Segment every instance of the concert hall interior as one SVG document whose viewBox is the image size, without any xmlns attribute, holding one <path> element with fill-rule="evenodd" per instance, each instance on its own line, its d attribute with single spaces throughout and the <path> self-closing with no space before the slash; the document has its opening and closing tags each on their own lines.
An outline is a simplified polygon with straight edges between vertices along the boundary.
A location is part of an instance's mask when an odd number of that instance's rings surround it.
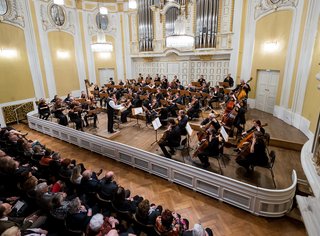
<svg viewBox="0 0 320 236">
<path fill-rule="evenodd" d="M 320 2 L 315 0 L 19 0 L 0 0 L 0 125 L 0 235 L 26 235 L 36 228 L 42 228 L 34 234 L 59 235 L 314 235 L 320 235 Z M 25 218 L 18 222 L 14 217 Z"/>
</svg>

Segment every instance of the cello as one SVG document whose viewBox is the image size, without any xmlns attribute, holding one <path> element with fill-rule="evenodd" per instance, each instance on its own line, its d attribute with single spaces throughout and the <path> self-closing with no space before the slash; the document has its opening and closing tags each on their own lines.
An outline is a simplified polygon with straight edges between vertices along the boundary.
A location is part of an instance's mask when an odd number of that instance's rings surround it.
<svg viewBox="0 0 320 236">
<path fill-rule="evenodd" d="M 255 129 L 254 129 L 250 132 L 247 135 L 241 139 L 237 145 L 238 150 L 239 149 L 242 149 L 244 145 L 244 143 L 245 143 L 251 140 L 255 131 L 257 130 Z M 264 127 L 269 125 L 266 123 L 260 127 Z"/>
</svg>

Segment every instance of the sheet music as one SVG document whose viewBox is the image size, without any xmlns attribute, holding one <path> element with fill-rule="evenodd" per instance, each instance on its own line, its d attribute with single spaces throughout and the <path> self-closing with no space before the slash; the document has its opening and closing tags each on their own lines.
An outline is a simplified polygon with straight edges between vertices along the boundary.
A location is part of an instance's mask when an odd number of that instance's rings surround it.
<svg viewBox="0 0 320 236">
<path fill-rule="evenodd" d="M 13 207 L 14 208 L 18 211 L 19 211 L 24 204 L 24 202 L 23 202 L 19 200 L 18 200 Z"/>
<path fill-rule="evenodd" d="M 162 125 L 159 118 L 157 118 L 153 120 L 152 123 L 154 130 L 155 130 L 159 129 Z"/>
<path fill-rule="evenodd" d="M 193 132 L 193 130 L 190 125 L 189 122 L 185 125 L 187 126 L 185 127 L 189 136 L 191 137 Z"/>
<path fill-rule="evenodd" d="M 228 142 L 228 135 L 224 127 L 222 125 L 220 131 L 220 132 L 226 142 Z"/>
<path fill-rule="evenodd" d="M 142 107 L 138 107 L 136 108 L 132 108 L 132 111 L 133 115 L 137 115 L 143 113 L 143 111 Z"/>
</svg>

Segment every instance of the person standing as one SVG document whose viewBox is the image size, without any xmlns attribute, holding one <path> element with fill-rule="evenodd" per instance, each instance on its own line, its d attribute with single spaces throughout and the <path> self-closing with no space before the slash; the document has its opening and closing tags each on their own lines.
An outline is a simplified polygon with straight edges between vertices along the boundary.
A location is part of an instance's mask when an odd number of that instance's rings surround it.
<svg viewBox="0 0 320 236">
<path fill-rule="evenodd" d="M 107 100 L 107 106 L 108 124 L 108 132 L 110 133 L 114 133 L 115 131 L 113 130 L 114 118 L 114 111 L 119 109 L 122 108 L 122 105 L 116 105 L 116 94 L 114 93 L 112 94 L 110 94 L 109 98 Z"/>
<path fill-rule="evenodd" d="M 229 87 L 233 87 L 234 83 L 234 79 L 232 78 L 230 73 L 229 73 L 226 78 L 225 78 L 223 82 L 228 82 L 229 83 Z"/>
</svg>

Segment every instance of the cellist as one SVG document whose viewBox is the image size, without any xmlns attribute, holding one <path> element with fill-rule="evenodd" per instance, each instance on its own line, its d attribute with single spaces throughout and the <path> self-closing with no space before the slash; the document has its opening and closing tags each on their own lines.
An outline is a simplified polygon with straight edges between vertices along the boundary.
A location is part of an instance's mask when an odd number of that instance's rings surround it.
<svg viewBox="0 0 320 236">
<path fill-rule="evenodd" d="M 202 140 L 199 140 L 201 143 L 198 148 L 195 152 L 193 156 L 197 156 L 201 162 L 203 167 L 203 168 L 207 169 L 210 165 L 209 160 L 209 156 L 215 156 L 219 155 L 219 139 L 216 135 L 215 129 L 211 125 L 210 128 L 206 130 L 206 135 L 202 136 Z"/>
</svg>

